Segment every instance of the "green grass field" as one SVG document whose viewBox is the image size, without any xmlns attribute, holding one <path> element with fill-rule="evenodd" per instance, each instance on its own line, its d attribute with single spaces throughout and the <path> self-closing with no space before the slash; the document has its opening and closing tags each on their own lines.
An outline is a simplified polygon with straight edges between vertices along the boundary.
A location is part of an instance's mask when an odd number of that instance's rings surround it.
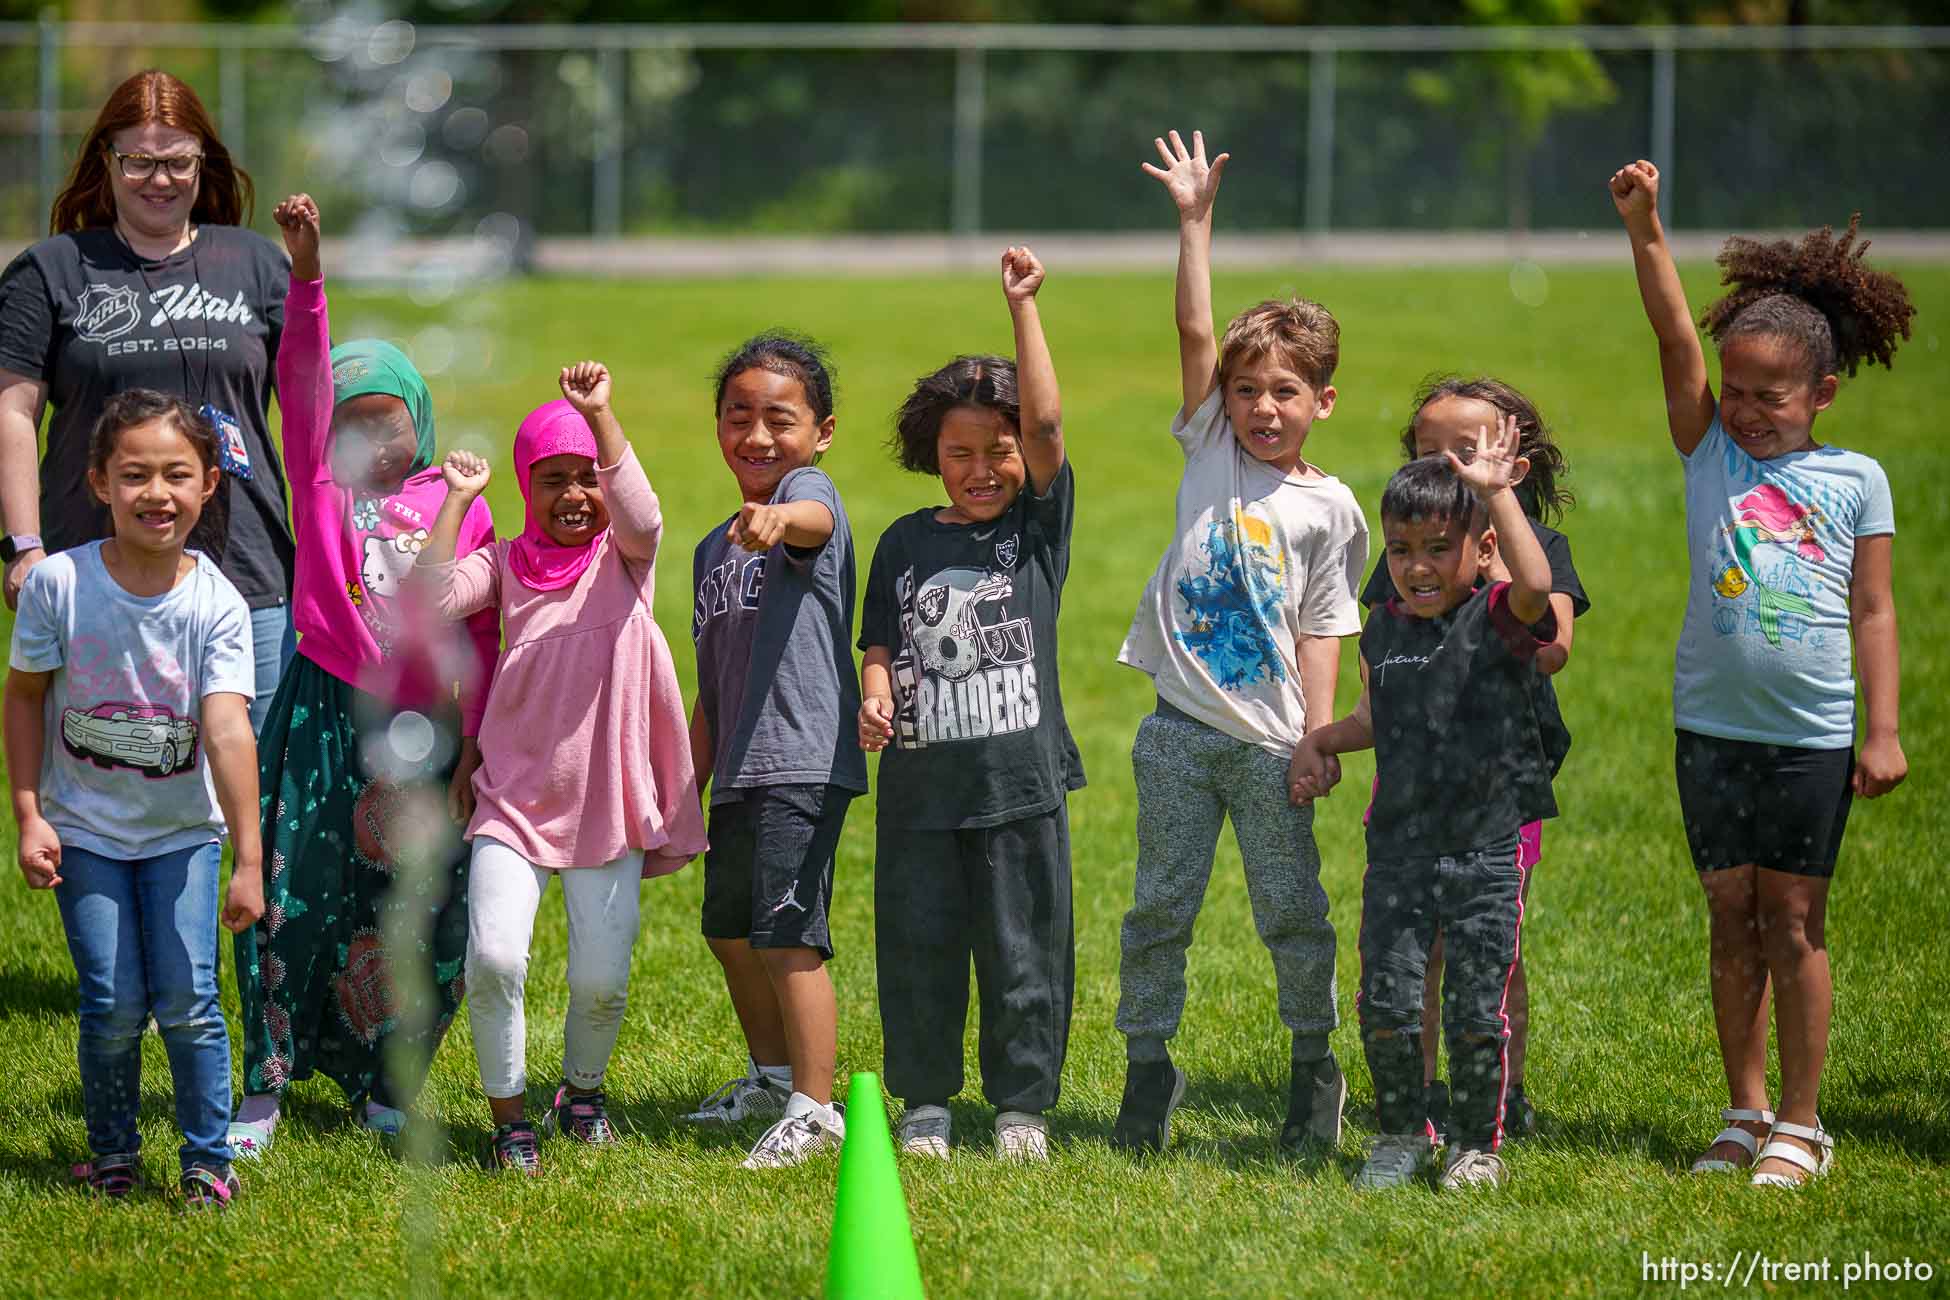
<svg viewBox="0 0 1950 1300">
<path fill-rule="evenodd" d="M 1525 927 L 1535 1026 L 1527 1078 L 1542 1132 L 1511 1149 L 1512 1184 L 1501 1194 L 1447 1197 L 1426 1189 L 1356 1196 L 1348 1184 L 1372 1133 L 1372 1093 L 1353 1022 L 1366 757 L 1350 760 L 1344 792 L 1323 805 L 1317 827 L 1340 944 L 1338 1052 L 1352 1080 L 1348 1135 L 1334 1160 L 1300 1165 L 1276 1156 L 1288 1051 L 1229 835 L 1190 956 L 1190 1004 L 1173 1052 L 1191 1078 L 1167 1156 L 1134 1164 L 1106 1144 L 1121 1088 L 1124 1044 L 1114 1028 L 1120 918 L 1131 897 L 1135 809 L 1128 752 L 1149 683 L 1113 661 L 1135 600 L 1168 535 L 1180 459 L 1166 431 L 1178 399 L 1169 274 L 1072 278 L 1056 265 L 1042 303 L 1060 373 L 1081 501 L 1063 627 L 1065 702 L 1091 782 L 1071 800 L 1079 983 L 1068 1070 L 1047 1168 L 1001 1166 L 974 1083 L 955 1109 L 961 1146 L 951 1163 L 902 1166 L 922 1273 L 933 1296 L 1387 1294 L 1445 1291 L 1605 1294 L 1646 1288 L 1643 1260 L 1824 1259 L 1920 1260 L 1950 1271 L 1950 1113 L 1945 1113 L 1947 818 L 1936 760 L 1950 743 L 1950 582 L 1924 549 L 1950 526 L 1950 463 L 1942 443 L 1950 268 L 1913 268 L 1919 327 L 1895 367 L 1849 383 L 1817 432 L 1880 458 L 1897 494 L 1907 785 L 1856 810 L 1829 913 L 1837 1008 L 1822 1114 L 1839 1142 L 1836 1174 L 1793 1195 L 1685 1175 L 1725 1101 L 1707 1002 L 1705 916 L 1683 844 L 1671 774 L 1670 674 L 1685 581 L 1680 471 L 1665 434 L 1655 354 L 1619 239 L 1618 268 L 1551 272 L 1542 306 L 1520 305 L 1504 269 L 1223 275 L 1215 290 L 1222 316 L 1272 292 L 1302 288 L 1333 308 L 1344 326 L 1340 406 L 1311 435 L 1309 457 L 1349 481 L 1372 518 L 1416 381 L 1434 369 L 1495 373 L 1532 393 L 1560 433 L 1580 502 L 1565 524 L 1594 603 L 1559 691 L 1574 738 Z M 735 1167 L 752 1134 L 696 1134 L 672 1119 L 744 1064 L 737 1027 L 698 929 L 701 867 L 646 885 L 646 920 L 609 1092 L 628 1138 L 602 1154 L 546 1143 L 540 1182 L 490 1177 L 477 1161 L 488 1127 L 465 1017 L 443 1047 L 423 1104 L 449 1132 L 436 1163 L 401 1163 L 349 1124 L 335 1087 L 320 1079 L 293 1088 L 276 1147 L 227 1216 L 188 1219 L 155 1192 L 122 1206 L 94 1205 L 67 1186 L 67 1164 L 86 1156 L 75 1062 L 74 980 L 53 899 L 0 879 L 0 1293 L 814 1295 L 821 1287 L 837 1162 L 756 1174 Z M 840 365 L 839 435 L 827 464 L 847 498 L 863 573 L 878 531 L 897 514 L 940 499 L 939 484 L 895 471 L 880 445 L 907 385 L 957 352 L 1009 349 L 1008 316 L 990 278 L 506 284 L 440 305 L 349 292 L 335 296 L 337 337 L 387 333 L 432 365 L 442 439 L 491 442 L 500 470 L 490 496 L 505 532 L 522 518 L 506 454 L 519 415 L 554 394 L 555 367 L 592 354 L 615 369 L 617 407 L 662 496 L 667 518 L 658 610 L 687 679 L 690 547 L 737 503 L 712 435 L 710 378 L 716 358 L 758 327 L 785 323 L 828 342 Z M 854 805 L 839 862 L 834 917 L 842 1073 L 877 1068 L 870 797 Z M 565 941 L 559 903 L 545 902 L 530 982 L 530 1067 L 537 1095 L 559 1067 Z M 146 1042 L 143 1121 L 148 1176 L 173 1185 L 176 1149 L 164 1052 Z M 1343 706 L 1357 686 L 1351 645 L 1340 680 Z M 1687 283 L 1701 306 L 1713 280 L 1694 267 Z M 1778 1294 L 1827 1289 L 1776 1279 Z"/>
</svg>

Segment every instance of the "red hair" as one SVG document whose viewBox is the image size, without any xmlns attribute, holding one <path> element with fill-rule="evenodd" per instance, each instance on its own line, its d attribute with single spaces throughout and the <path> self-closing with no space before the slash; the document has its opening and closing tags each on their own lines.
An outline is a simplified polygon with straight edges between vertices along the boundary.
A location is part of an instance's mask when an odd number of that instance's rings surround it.
<svg viewBox="0 0 1950 1300">
<path fill-rule="evenodd" d="M 130 76 L 111 93 L 97 117 L 49 214 L 51 235 L 114 224 L 116 212 L 109 168 L 110 136 L 129 128 L 156 122 L 197 137 L 203 150 L 199 192 L 190 217 L 195 222 L 236 226 L 248 222 L 254 206 L 254 187 L 248 172 L 235 165 L 198 96 L 186 83 L 166 72 L 152 68 Z"/>
</svg>

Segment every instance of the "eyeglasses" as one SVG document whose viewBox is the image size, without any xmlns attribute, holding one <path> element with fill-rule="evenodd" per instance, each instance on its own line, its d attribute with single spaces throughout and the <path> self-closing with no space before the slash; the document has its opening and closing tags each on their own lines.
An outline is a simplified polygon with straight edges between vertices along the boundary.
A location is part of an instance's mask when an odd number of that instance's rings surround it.
<svg viewBox="0 0 1950 1300">
<path fill-rule="evenodd" d="M 109 151 L 116 161 L 121 175 L 131 182 L 148 181 L 160 167 L 166 170 L 170 178 L 179 182 L 186 182 L 196 177 L 203 157 L 201 153 L 184 154 L 162 157 L 140 153 L 123 153 L 110 146 Z"/>
</svg>

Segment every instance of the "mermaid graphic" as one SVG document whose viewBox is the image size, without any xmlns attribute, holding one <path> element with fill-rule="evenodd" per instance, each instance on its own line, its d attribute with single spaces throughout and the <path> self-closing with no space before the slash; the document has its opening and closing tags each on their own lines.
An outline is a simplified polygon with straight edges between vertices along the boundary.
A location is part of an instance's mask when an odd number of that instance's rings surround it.
<svg viewBox="0 0 1950 1300">
<path fill-rule="evenodd" d="M 1826 558 L 1813 526 L 1822 517 L 1818 509 L 1793 502 L 1781 488 L 1773 484 L 1761 484 L 1734 503 L 1735 522 L 1725 530 L 1732 559 L 1713 584 L 1717 594 L 1732 601 L 1752 586 L 1758 603 L 1758 623 L 1768 643 L 1778 648 L 1783 643 L 1779 617 L 1786 612 L 1810 619 L 1814 613 L 1813 605 L 1805 598 L 1760 581 L 1754 554 L 1761 545 L 1792 546 L 1796 555 L 1811 563 L 1820 563 Z"/>
<path fill-rule="evenodd" d="M 1201 548 L 1209 566 L 1205 574 L 1180 578 L 1176 590 L 1186 609 L 1183 629 L 1175 633 L 1179 642 L 1205 661 L 1222 689 L 1238 691 L 1263 678 L 1278 683 L 1287 676 L 1269 627 L 1277 623 L 1286 593 L 1285 559 L 1267 522 L 1242 511 L 1211 523 Z"/>
</svg>

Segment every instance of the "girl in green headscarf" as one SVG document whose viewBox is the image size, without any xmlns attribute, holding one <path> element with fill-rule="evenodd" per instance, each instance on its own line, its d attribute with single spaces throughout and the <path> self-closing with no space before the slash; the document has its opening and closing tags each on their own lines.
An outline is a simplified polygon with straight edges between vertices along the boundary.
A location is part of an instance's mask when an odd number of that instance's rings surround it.
<svg viewBox="0 0 1950 1300">
<path fill-rule="evenodd" d="M 300 194 L 275 210 L 293 261 L 277 375 L 297 560 L 293 600 L 300 651 L 280 685 L 259 742 L 266 868 L 264 918 L 236 939 L 236 967 L 244 1025 L 245 1096 L 229 1135 L 239 1157 L 257 1156 L 270 1146 L 285 1085 L 319 1072 L 337 1081 L 364 1126 L 396 1137 L 460 999 L 466 942 L 465 849 L 457 831 L 471 813 L 476 732 L 500 640 L 492 609 L 454 629 L 423 613 L 399 590 L 447 493 L 435 460 L 433 404 L 423 377 L 397 346 L 361 339 L 330 350 L 315 204 Z M 462 552 L 493 541 L 492 516 L 478 499 L 463 528 Z"/>
</svg>

